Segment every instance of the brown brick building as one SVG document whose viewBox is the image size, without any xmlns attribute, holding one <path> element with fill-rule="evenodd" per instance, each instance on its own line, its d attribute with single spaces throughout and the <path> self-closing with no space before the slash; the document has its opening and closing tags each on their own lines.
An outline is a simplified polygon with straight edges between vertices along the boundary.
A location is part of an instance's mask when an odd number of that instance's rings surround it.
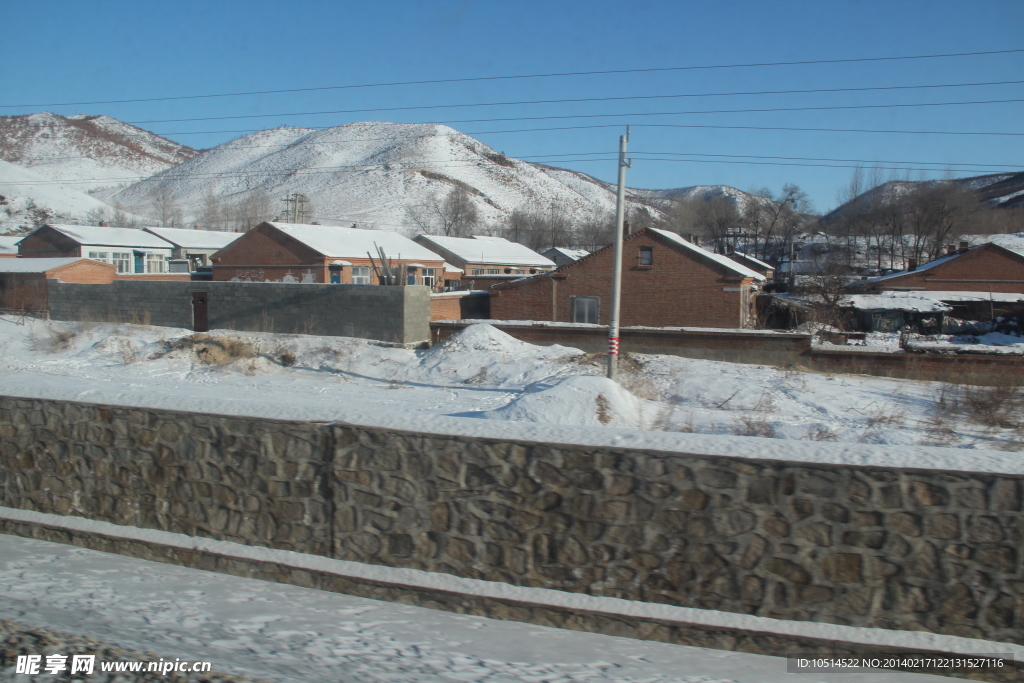
<svg viewBox="0 0 1024 683">
<path fill-rule="evenodd" d="M 167 272 L 167 261 L 172 257 L 173 245 L 158 236 L 142 230 L 101 226 L 89 226 L 46 224 L 25 237 L 18 242 L 19 256 L 27 258 L 83 257 L 115 265 L 117 272 L 121 274 L 136 274 L 159 275 Z"/>
<path fill-rule="evenodd" d="M 444 262 L 442 258 L 413 241 L 393 232 L 329 226 L 263 222 L 212 256 L 213 279 L 217 281 L 232 281 L 356 284 L 381 284 L 380 261 L 377 252 L 378 245 L 383 249 L 392 266 L 397 268 L 401 284 L 426 285 L 438 290 L 442 284 Z"/>
<path fill-rule="evenodd" d="M 920 266 L 911 265 L 908 270 L 855 283 L 850 289 L 864 292 L 897 291 L 982 292 L 1024 293 L 1024 254 L 991 242 L 968 248 L 964 242 L 958 251 L 950 247 L 950 254 Z"/>
<path fill-rule="evenodd" d="M 58 279 L 64 282 L 94 284 L 108 284 L 114 281 L 116 274 L 116 268 L 113 264 L 101 263 L 87 258 L 37 258 L 5 259 L 0 262 L 0 309 L 16 311 L 44 311 L 48 309 L 48 298 L 47 279 Z"/>
<path fill-rule="evenodd" d="M 724 256 L 711 253 L 668 231 L 646 228 L 624 239 L 621 315 L 622 326 L 743 328 L 752 326 L 754 319 L 754 298 L 764 277 Z M 608 324 L 613 266 L 613 247 L 609 245 L 575 262 L 562 266 L 555 271 L 491 287 L 491 318 L 501 320 L 528 320 Z"/>
</svg>

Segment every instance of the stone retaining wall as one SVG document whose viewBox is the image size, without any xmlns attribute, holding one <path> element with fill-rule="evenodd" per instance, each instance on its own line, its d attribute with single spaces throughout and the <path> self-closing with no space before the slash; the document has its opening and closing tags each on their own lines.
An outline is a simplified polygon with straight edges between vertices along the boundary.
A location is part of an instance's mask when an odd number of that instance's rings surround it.
<svg viewBox="0 0 1024 683">
<path fill-rule="evenodd" d="M 358 561 L 429 570 L 513 584 L 797 620 L 933 632 L 1024 644 L 1024 523 L 1021 476 L 802 463 L 422 434 L 347 425 L 290 422 L 0 397 L 0 505 L 63 514 Z"/>
</svg>

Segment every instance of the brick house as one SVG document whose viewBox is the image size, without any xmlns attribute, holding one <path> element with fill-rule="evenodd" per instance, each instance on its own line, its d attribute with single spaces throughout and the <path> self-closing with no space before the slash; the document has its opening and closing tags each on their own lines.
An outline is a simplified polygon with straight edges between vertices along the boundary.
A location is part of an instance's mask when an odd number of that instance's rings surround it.
<svg viewBox="0 0 1024 683">
<path fill-rule="evenodd" d="M 755 297 L 764 276 L 739 264 L 725 256 L 711 253 L 668 231 L 646 228 L 626 237 L 624 241 L 621 310 L 622 326 L 743 328 L 753 326 Z M 529 320 L 607 324 L 613 268 L 613 246 L 610 245 L 555 271 L 491 287 L 491 318 L 501 320 Z"/>
<path fill-rule="evenodd" d="M 171 243 L 154 234 L 137 229 L 53 224 L 46 224 L 20 240 L 18 247 L 20 256 L 27 258 L 59 258 L 82 257 L 115 265 L 118 274 L 157 275 L 167 273 L 167 261 L 171 258 L 174 248 Z"/>
<path fill-rule="evenodd" d="M 742 252 L 732 251 L 726 255 L 738 263 L 765 276 L 766 278 L 770 279 L 774 278 L 775 272 L 774 266 L 762 261 Z"/>
<path fill-rule="evenodd" d="M 442 257 L 447 262 L 462 270 L 462 287 L 466 289 L 485 288 L 497 283 L 519 278 L 524 275 L 550 271 L 556 267 L 554 262 L 518 243 L 508 241 L 501 237 L 477 236 L 462 238 L 422 234 L 413 238 L 416 242 Z"/>
<path fill-rule="evenodd" d="M 1024 253 L 992 242 L 972 247 L 963 241 L 958 249 L 951 244 L 945 256 L 919 266 L 912 261 L 908 265 L 907 270 L 857 282 L 851 285 L 850 290 L 862 292 L 902 291 L 979 292 L 1010 293 L 1024 293 Z"/>
<path fill-rule="evenodd" d="M 69 283 L 108 284 L 115 280 L 116 268 L 113 264 L 103 263 L 84 258 L 71 257 L 67 258 L 28 258 L 0 260 L 0 309 L 16 311 L 48 311 L 48 296 L 47 279 L 56 279 Z"/>
<path fill-rule="evenodd" d="M 196 229 L 171 228 L 161 227 L 147 227 L 143 229 L 165 240 L 173 245 L 172 259 L 187 259 L 191 270 L 195 270 L 199 266 L 209 265 L 209 258 L 215 253 L 240 237 L 242 233 Z"/>
<path fill-rule="evenodd" d="M 398 284 L 425 285 L 435 290 L 441 288 L 444 264 L 441 257 L 413 241 L 393 232 L 329 226 L 263 222 L 211 256 L 214 281 L 358 284 L 383 284 L 377 247 L 381 247 L 400 277 Z"/>
</svg>

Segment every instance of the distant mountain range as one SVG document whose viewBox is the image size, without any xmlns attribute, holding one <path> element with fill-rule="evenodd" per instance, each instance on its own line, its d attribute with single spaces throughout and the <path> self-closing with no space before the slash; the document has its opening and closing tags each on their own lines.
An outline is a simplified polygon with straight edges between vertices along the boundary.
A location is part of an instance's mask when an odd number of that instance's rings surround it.
<svg viewBox="0 0 1024 683">
<path fill-rule="evenodd" d="M 309 221 L 391 230 L 415 231 L 409 212 L 462 187 L 484 222 L 503 222 L 514 210 L 559 215 L 571 221 L 583 221 L 615 211 L 615 186 L 582 173 L 507 157 L 475 139 L 441 124 L 353 123 L 324 130 L 281 128 L 254 133 L 201 152 L 106 116 L 64 116 L 42 113 L 24 116 L 0 117 L 0 232 L 33 227 L 41 221 L 90 221 L 101 215 L 133 215 L 142 222 L 157 223 L 157 204 L 174 205 L 176 218 L 187 224 L 204 221 L 214 205 L 222 217 L 243 206 L 258 206 L 267 219 L 284 212 L 283 197 L 299 192 L 308 198 Z M 713 185 L 661 190 L 630 189 L 627 193 L 629 208 L 657 218 L 677 199 L 726 197 L 742 211 L 755 196 L 728 186 Z M 1024 173 L 963 179 L 993 205 L 1018 206 L 1024 205 Z"/>
</svg>

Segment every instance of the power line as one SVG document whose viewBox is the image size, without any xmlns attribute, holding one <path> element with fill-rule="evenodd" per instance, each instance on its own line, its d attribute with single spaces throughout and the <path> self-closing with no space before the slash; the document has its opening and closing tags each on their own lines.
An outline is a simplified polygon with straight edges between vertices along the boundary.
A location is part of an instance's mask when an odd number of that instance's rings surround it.
<svg viewBox="0 0 1024 683">
<path fill-rule="evenodd" d="M 262 114 L 133 121 L 125 122 L 133 125 L 176 122 L 231 120 L 296 116 L 307 116 L 408 111 L 545 104 L 557 104 L 672 99 L 737 96 L 755 96 L 789 94 L 808 94 L 908 90 L 972 87 L 983 87 L 1005 85 L 1019 85 L 1024 80 L 990 82 L 928 85 L 888 86 L 849 88 L 800 89 L 792 90 L 704 93 L 665 95 L 627 96 L 498 102 L 370 108 L 341 110 L 315 111 Z"/>
<path fill-rule="evenodd" d="M 247 96 L 335 90 L 458 83 L 525 79 L 668 72 L 747 68 L 883 62 L 965 57 L 1022 53 L 1024 48 L 1018 49 L 921 55 L 854 58 L 840 59 L 708 65 L 591 71 L 563 72 L 517 75 L 474 77 L 343 85 L 241 92 L 99 101 L 0 105 L 0 108 L 32 107 L 81 106 L 108 104 L 116 104 Z"/>
</svg>

